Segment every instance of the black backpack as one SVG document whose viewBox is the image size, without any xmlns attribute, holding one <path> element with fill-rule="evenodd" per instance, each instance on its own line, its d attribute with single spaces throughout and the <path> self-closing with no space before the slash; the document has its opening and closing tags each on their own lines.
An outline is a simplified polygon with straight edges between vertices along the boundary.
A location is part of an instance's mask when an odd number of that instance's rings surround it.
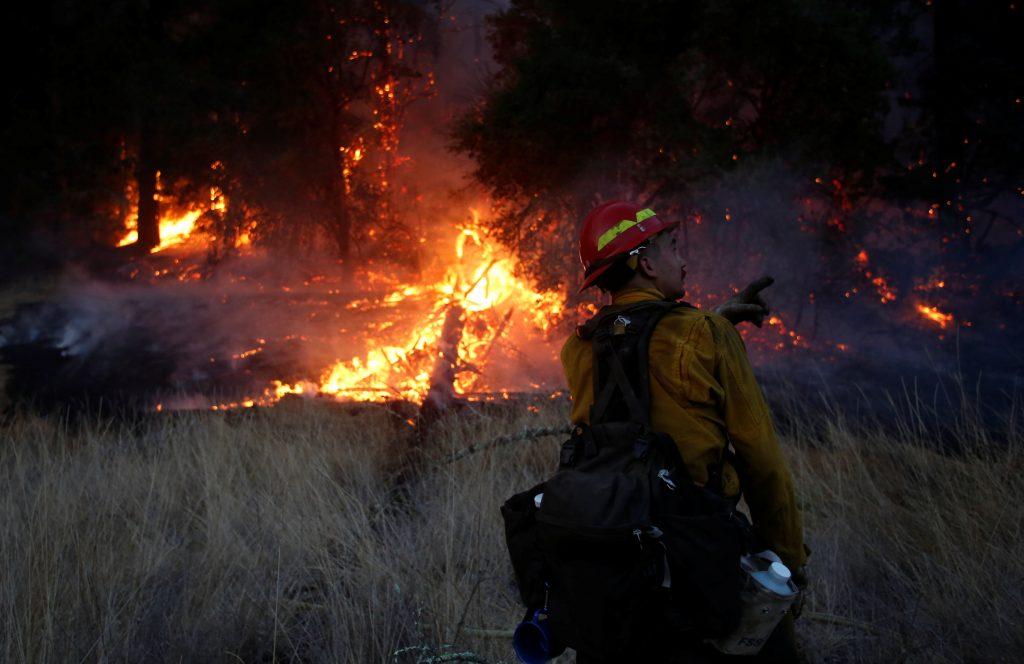
<svg viewBox="0 0 1024 664">
<path fill-rule="evenodd" d="M 562 445 L 558 472 L 547 481 L 508 499 L 501 509 L 511 561 L 527 615 L 546 605 L 550 629 L 557 648 L 570 647 L 596 658 L 626 659 L 637 642 L 668 635 L 651 633 L 670 630 L 675 640 L 689 635 L 698 639 L 728 635 L 738 622 L 743 580 L 738 559 L 753 546 L 749 521 L 735 509 L 735 502 L 720 495 L 721 460 L 711 471 L 707 488 L 694 484 L 671 436 L 650 428 L 649 340 L 656 325 L 677 304 L 657 301 L 603 309 L 577 332 L 593 342 L 595 390 L 589 425 L 578 425 Z"/>
</svg>

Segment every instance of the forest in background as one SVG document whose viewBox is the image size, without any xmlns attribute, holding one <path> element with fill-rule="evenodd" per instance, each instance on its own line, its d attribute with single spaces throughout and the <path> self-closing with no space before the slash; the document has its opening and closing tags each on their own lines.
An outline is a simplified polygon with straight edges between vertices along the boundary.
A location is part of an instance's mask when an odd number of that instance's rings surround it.
<svg viewBox="0 0 1024 664">
<path fill-rule="evenodd" d="M 1014 50 L 1023 23 L 1016 3 L 955 0 L 857 3 L 797 0 L 766 4 L 744 0 L 671 2 L 528 0 L 494 4 L 392 0 L 324 0 L 288 3 L 232 0 L 94 3 L 68 0 L 23 6 L 5 23 L 11 75 L 0 137 L 0 215 L 4 279 L 28 278 L 48 269 L 120 282 L 150 273 L 215 285 L 218 276 L 256 281 L 252 267 L 217 270 L 243 249 L 262 251 L 258 283 L 271 287 L 268 271 L 307 270 L 304 281 L 323 279 L 327 268 L 362 277 L 358 287 L 415 289 L 431 278 L 428 267 L 453 260 L 443 252 L 469 225 L 475 241 L 499 244 L 523 290 L 554 300 L 543 333 L 554 339 L 597 301 L 593 293 L 577 294 L 576 232 L 583 215 L 598 201 L 624 197 L 655 206 L 663 217 L 682 219 L 681 245 L 688 258 L 688 301 L 707 308 L 763 273 L 775 275 L 769 331 L 746 331 L 747 342 L 772 351 L 806 349 L 829 366 L 882 367 L 888 385 L 915 371 L 986 373 L 1004 390 L 1024 365 L 1016 340 L 1024 331 L 1024 296 L 1020 276 L 1024 245 L 1024 65 Z M 157 256 L 165 217 L 187 211 L 208 239 L 199 258 L 169 267 Z M 155 339 L 170 336 L 160 316 L 147 311 Z M 71 307 L 85 298 L 71 291 Z"/>
<path fill-rule="evenodd" d="M 896 233 L 942 239 L 941 267 L 968 272 L 981 260 L 1002 276 L 1022 251 L 1020 215 L 1024 66 L 1014 50 L 1023 24 L 1015 4 L 1004 2 L 777 2 L 594 2 L 585 7 L 561 0 L 525 0 L 497 6 L 485 22 L 494 62 L 473 99 L 450 100 L 452 124 L 434 130 L 451 136 L 451 147 L 472 157 L 474 178 L 492 194 L 494 235 L 519 253 L 526 267 L 556 284 L 571 276 L 555 269 L 581 216 L 599 198 L 627 197 L 658 202 L 667 213 L 694 218 L 716 184 L 734 172 L 767 162 L 785 167 L 802 186 L 788 194 L 807 197 L 806 223 L 826 251 L 850 253 L 888 221 L 868 202 L 882 200 L 903 212 Z M 445 31 L 470 29 L 456 21 L 458 3 L 393 0 L 326 0 L 286 3 L 229 0 L 101 3 L 68 0 L 36 3 L 13 12 L 6 23 L 9 79 L 3 110 L 0 208 L 10 245 L 35 232 L 79 245 L 114 240 L 129 207 L 137 208 L 141 246 L 156 244 L 157 188 L 170 206 L 215 187 L 228 201 L 226 208 L 207 220 L 224 246 L 256 218 L 258 240 L 272 246 L 300 242 L 313 227 L 328 235 L 342 260 L 355 251 L 405 260 L 402 189 L 389 186 L 403 160 L 398 141 L 407 109 L 436 92 L 435 60 Z"/>
</svg>

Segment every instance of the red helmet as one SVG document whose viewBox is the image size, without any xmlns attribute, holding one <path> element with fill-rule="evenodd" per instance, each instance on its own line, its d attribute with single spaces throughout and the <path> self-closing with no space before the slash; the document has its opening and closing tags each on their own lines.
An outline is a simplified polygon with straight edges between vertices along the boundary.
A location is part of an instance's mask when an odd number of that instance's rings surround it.
<svg viewBox="0 0 1024 664">
<path fill-rule="evenodd" d="M 656 215 L 653 210 L 622 201 L 612 201 L 601 204 L 590 212 L 584 221 L 579 240 L 581 261 L 583 265 L 585 279 L 581 291 L 592 285 L 605 272 L 610 268 L 617 258 L 627 254 L 658 233 L 675 226 L 679 222 L 663 222 Z"/>
</svg>

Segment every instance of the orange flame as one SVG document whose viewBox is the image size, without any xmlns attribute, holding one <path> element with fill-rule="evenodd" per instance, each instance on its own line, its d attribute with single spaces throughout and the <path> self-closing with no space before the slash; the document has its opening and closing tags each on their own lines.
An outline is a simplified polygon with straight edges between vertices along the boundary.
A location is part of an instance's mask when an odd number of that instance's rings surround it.
<svg viewBox="0 0 1024 664">
<path fill-rule="evenodd" d="M 946 329 L 954 320 L 953 314 L 943 312 L 935 307 L 922 304 L 917 304 L 917 311 L 925 318 L 930 320 L 939 325 L 940 329 Z"/>
<path fill-rule="evenodd" d="M 193 204 L 183 213 L 170 211 L 163 214 L 159 220 L 159 231 L 160 243 L 150 249 L 150 253 L 157 253 L 170 247 L 184 244 L 197 232 L 196 225 L 201 216 L 209 211 L 224 212 L 227 206 L 226 198 L 219 189 L 214 187 L 210 189 L 209 200 L 203 203 Z M 138 242 L 138 223 L 137 206 L 132 207 L 125 222 L 125 231 L 117 243 L 120 248 Z M 241 246 L 249 242 L 248 232 L 244 232 L 238 244 Z M 166 198 L 158 193 L 156 199 L 165 204 Z"/>
<path fill-rule="evenodd" d="M 169 247 L 181 244 L 188 240 L 194 231 L 196 222 L 203 213 L 203 210 L 189 210 L 183 214 L 174 216 L 166 215 L 161 217 L 159 222 L 160 232 L 160 244 L 150 249 L 150 253 L 156 253 Z M 138 239 L 137 223 L 133 223 L 118 242 L 117 246 L 121 247 L 135 243 Z"/>
<path fill-rule="evenodd" d="M 559 293 L 539 290 L 514 274 L 514 259 L 486 239 L 479 229 L 479 215 L 472 209 L 473 224 L 459 230 L 454 241 L 454 259 L 440 279 L 431 284 L 402 284 L 381 298 L 367 298 L 350 302 L 348 308 L 416 306 L 425 300 L 429 305 L 419 322 L 393 342 L 380 344 L 356 356 L 337 360 L 323 371 L 316 380 L 306 380 L 291 384 L 276 380 L 257 398 L 219 405 L 214 409 L 273 403 L 287 395 L 325 396 L 340 400 L 378 401 L 399 398 L 420 402 L 429 391 L 431 374 L 447 316 L 453 310 L 463 322 L 454 387 L 457 394 L 471 397 L 475 393 L 496 387 L 487 383 L 481 370 L 492 357 L 492 348 L 514 333 L 516 324 L 532 328 L 536 332 L 548 332 L 564 311 L 564 296 Z M 378 331 L 389 330 L 393 325 L 384 325 Z"/>
</svg>

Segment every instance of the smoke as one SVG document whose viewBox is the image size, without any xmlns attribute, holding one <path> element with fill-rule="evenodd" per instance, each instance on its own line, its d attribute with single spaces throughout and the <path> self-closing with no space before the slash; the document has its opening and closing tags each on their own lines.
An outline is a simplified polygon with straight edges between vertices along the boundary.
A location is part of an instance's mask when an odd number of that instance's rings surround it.
<svg viewBox="0 0 1024 664">
<path fill-rule="evenodd" d="M 51 301 L 22 306 L 0 328 L 0 351 L 13 369 L 14 382 L 8 389 L 61 397 L 155 402 L 168 393 L 239 394 L 273 378 L 286 379 L 310 370 L 320 361 L 327 362 L 325 350 L 298 342 L 299 338 L 327 338 L 330 323 L 316 311 L 327 301 L 323 289 L 307 289 L 297 294 L 283 290 L 282 281 L 303 284 L 302 280 L 286 279 L 280 266 L 268 259 L 251 259 L 222 267 L 208 279 L 183 283 L 176 281 L 106 282 L 69 274 Z M 344 295 L 331 296 L 344 304 Z M 269 363 L 261 354 L 274 355 Z"/>
<path fill-rule="evenodd" d="M 766 293 L 775 318 L 760 331 L 746 325 L 743 331 L 753 363 L 762 374 L 804 385 L 811 394 L 823 388 L 898 392 L 913 384 L 927 392 L 953 380 L 977 385 L 987 400 L 1002 402 L 1013 391 L 1024 364 L 1024 355 L 1013 341 L 1014 330 L 1024 329 L 1024 311 L 1003 288 L 982 287 L 1000 283 L 999 266 L 977 259 L 951 268 L 946 237 L 922 222 L 918 209 L 872 197 L 851 206 L 843 197 L 842 183 L 824 181 L 813 172 L 798 171 L 783 159 L 752 160 L 688 196 L 685 207 L 693 211 L 679 232 L 688 265 L 689 300 L 709 307 L 761 275 L 772 275 L 777 281 Z M 929 318 L 921 309 L 940 312 Z"/>
</svg>

